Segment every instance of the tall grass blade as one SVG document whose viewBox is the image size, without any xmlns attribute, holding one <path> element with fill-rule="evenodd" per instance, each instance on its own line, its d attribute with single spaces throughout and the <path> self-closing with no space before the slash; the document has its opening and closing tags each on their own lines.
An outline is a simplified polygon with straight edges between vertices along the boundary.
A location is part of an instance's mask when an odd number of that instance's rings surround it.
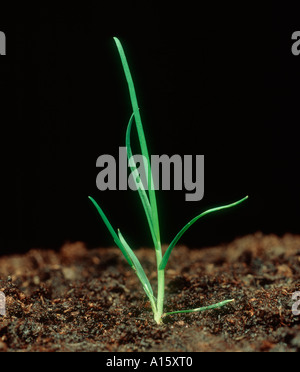
<svg viewBox="0 0 300 372">
<path fill-rule="evenodd" d="M 142 182 L 137 183 L 136 179 L 137 178 L 133 177 L 135 183 L 141 200 L 143 205 L 148 222 L 148 223 L 151 233 L 154 245 L 155 247 L 157 244 L 157 240 L 153 224 L 151 207 L 149 201 L 148 196 L 143 186 Z M 130 119 L 127 127 L 126 136 L 126 144 L 128 159 L 132 158 L 133 165 L 131 167 L 131 171 L 133 172 L 137 169 L 133 159 L 132 156 L 133 156 L 131 147 L 130 136 L 133 119 L 134 117 L 134 113 L 133 113 Z"/>
<path fill-rule="evenodd" d="M 148 161 L 148 188 L 151 210 L 151 218 L 154 230 L 156 237 L 156 241 L 159 242 L 159 245 L 156 246 L 156 249 L 160 249 L 160 236 L 158 215 L 156 199 L 153 181 L 148 150 L 145 137 L 141 118 L 137 99 L 134 85 L 133 81 L 127 60 L 121 43 L 118 38 L 114 37 L 115 42 L 120 56 L 123 68 L 128 85 L 131 103 L 135 119 L 136 126 L 140 145 L 142 154 Z"/>
<path fill-rule="evenodd" d="M 249 197 L 247 196 L 242 199 L 233 203 L 226 205 L 210 209 L 202 213 L 195 217 L 182 228 L 170 244 L 166 251 L 160 264 L 159 269 L 162 270 L 165 268 L 168 261 L 170 255 L 174 247 L 177 243 L 186 230 L 188 230 L 197 220 L 206 215 L 220 210 L 233 207 L 241 203 L 246 200 Z"/>
<path fill-rule="evenodd" d="M 164 317 L 170 315 L 181 313 L 187 313 L 203 311 L 214 309 L 221 307 L 229 303 L 234 301 L 234 299 L 230 299 L 232 300 L 227 300 L 211 305 L 210 305 L 203 307 L 187 310 L 179 310 L 171 312 L 164 313 L 163 316 Z"/>
<path fill-rule="evenodd" d="M 126 250 L 132 261 L 138 277 L 141 282 L 145 292 L 152 303 L 153 300 L 155 304 L 155 299 L 151 285 L 137 257 L 124 238 L 119 229 L 118 230 L 118 235 L 121 242 L 123 246 Z"/>
<path fill-rule="evenodd" d="M 92 202 L 96 208 L 102 219 L 112 236 L 115 242 L 120 249 L 130 266 L 134 269 L 134 265 L 132 260 L 123 245 L 106 216 L 101 208 L 95 200 L 90 196 L 89 197 L 89 198 Z"/>
</svg>

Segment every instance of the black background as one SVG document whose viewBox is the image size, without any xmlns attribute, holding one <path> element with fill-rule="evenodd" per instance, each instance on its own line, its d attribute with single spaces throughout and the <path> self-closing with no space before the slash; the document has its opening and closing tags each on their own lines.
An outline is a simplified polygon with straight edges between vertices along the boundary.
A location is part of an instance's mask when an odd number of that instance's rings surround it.
<svg viewBox="0 0 300 372">
<path fill-rule="evenodd" d="M 0 58 L 1 100 L 1 205 L 2 225 L 0 238 L 2 253 L 25 251 L 33 247 L 59 248 L 65 241 L 83 240 L 90 246 L 111 245 L 112 239 L 87 197 L 91 195 L 99 202 L 115 228 L 119 227 L 135 247 L 152 244 L 138 195 L 131 191 L 99 191 L 96 187 L 96 158 L 104 153 L 117 157 L 119 146 L 124 146 L 126 126 L 131 113 L 130 101 L 120 61 L 112 37 L 117 36 L 122 41 L 133 74 L 149 149 L 152 154 L 205 154 L 205 196 L 200 202 L 185 202 L 184 192 L 157 192 L 162 239 L 167 244 L 187 221 L 205 209 L 237 200 L 248 194 L 249 200 L 238 207 L 201 220 L 183 236 L 182 242 L 194 247 L 225 242 L 242 235 L 259 231 L 283 234 L 287 232 L 300 233 L 299 156 L 299 118 L 300 58 L 291 54 L 292 32 L 300 30 L 299 13 L 293 3 L 254 5 L 218 5 L 204 6 L 197 2 L 184 2 L 125 1 L 109 5 L 99 2 L 53 6 L 40 5 L 1 9 L 0 30 L 7 34 L 7 56 Z"/>
</svg>

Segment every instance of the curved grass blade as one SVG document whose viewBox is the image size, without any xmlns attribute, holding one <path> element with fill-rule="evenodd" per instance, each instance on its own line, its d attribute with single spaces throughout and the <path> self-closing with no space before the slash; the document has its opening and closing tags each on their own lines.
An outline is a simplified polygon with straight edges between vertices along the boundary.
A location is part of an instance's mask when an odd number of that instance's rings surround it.
<svg viewBox="0 0 300 372">
<path fill-rule="evenodd" d="M 136 274 L 141 282 L 144 290 L 150 300 L 152 306 L 155 305 L 155 299 L 151 285 L 137 257 L 124 238 L 119 229 L 118 230 L 118 235 L 121 242 L 124 248 L 125 248 L 133 263 Z"/>
<path fill-rule="evenodd" d="M 128 263 L 134 270 L 134 265 L 130 256 L 127 252 L 123 245 L 118 236 L 114 230 L 112 226 L 108 220 L 106 216 L 96 201 L 90 196 L 89 197 L 89 198 L 92 202 L 96 208 L 102 219 L 112 236 L 115 242 L 120 249 Z"/>
<path fill-rule="evenodd" d="M 141 200 L 143 205 L 148 222 L 152 237 L 154 245 L 155 246 L 157 246 L 157 240 L 153 224 L 151 207 L 149 201 L 148 196 L 143 186 L 142 182 L 138 183 L 137 182 L 135 177 L 133 177 L 135 183 Z M 130 140 L 130 136 L 132 124 L 134 116 L 133 112 L 129 121 L 126 132 L 126 144 L 128 160 L 129 159 L 133 156 L 132 152 Z M 134 165 L 130 167 L 132 172 L 136 170 L 136 165 L 132 157 L 133 164 Z"/>
<path fill-rule="evenodd" d="M 158 216 L 156 199 L 151 170 L 148 150 L 141 118 L 140 114 L 134 85 L 133 81 L 127 60 L 121 43 L 118 38 L 114 37 L 115 42 L 118 50 L 125 75 L 128 85 L 130 97 L 131 102 L 138 134 L 142 155 L 147 159 L 148 163 L 148 187 L 151 210 L 152 221 L 156 237 L 156 239 L 159 243 L 155 248 L 160 250 L 160 236 Z"/>
<path fill-rule="evenodd" d="M 163 317 L 179 313 L 187 313 L 203 311 L 214 309 L 221 307 L 231 302 L 236 301 L 233 299 L 229 300 L 227 300 L 211 305 L 194 309 L 186 310 L 179 310 L 171 312 L 164 313 L 163 316 Z"/>
<path fill-rule="evenodd" d="M 160 265 L 158 269 L 162 270 L 165 268 L 168 261 L 170 255 L 174 247 L 177 243 L 178 241 L 187 229 L 191 227 L 197 220 L 206 215 L 220 210 L 233 207 L 241 203 L 246 200 L 249 197 L 247 196 L 242 199 L 233 203 L 226 205 L 210 209 L 202 213 L 195 217 L 183 227 L 170 244 L 164 255 Z"/>
</svg>

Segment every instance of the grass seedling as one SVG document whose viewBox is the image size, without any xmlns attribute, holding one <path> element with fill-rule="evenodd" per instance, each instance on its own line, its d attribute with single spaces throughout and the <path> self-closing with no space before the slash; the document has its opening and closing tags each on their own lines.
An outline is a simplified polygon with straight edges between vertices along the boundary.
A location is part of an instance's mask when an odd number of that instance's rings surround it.
<svg viewBox="0 0 300 372">
<path fill-rule="evenodd" d="M 152 287 L 137 257 L 119 230 L 116 232 L 110 223 L 103 211 L 94 199 L 89 196 L 89 198 L 96 208 L 118 247 L 119 247 L 125 258 L 138 277 L 147 296 L 150 302 L 156 323 L 159 324 L 165 316 L 180 313 L 197 312 L 221 307 L 234 300 L 230 299 L 211 305 L 194 309 L 184 310 L 180 310 L 164 313 L 163 309 L 164 305 L 165 274 L 165 270 L 168 260 L 173 249 L 183 234 L 199 219 L 205 215 L 238 205 L 248 198 L 248 196 L 233 203 L 210 209 L 196 216 L 183 227 L 174 238 L 163 255 L 161 244 L 158 213 L 155 192 L 153 185 L 153 178 L 151 170 L 148 150 L 145 137 L 133 80 L 121 42 L 115 36 L 114 39 L 122 64 L 129 89 L 129 93 L 133 111 L 128 124 L 126 134 L 126 144 L 128 159 L 132 157 L 132 153 L 130 141 L 130 137 L 133 121 L 135 124 L 142 155 L 148 160 L 148 167 L 147 188 L 139 181 L 137 165 L 131 162 L 131 171 L 137 175 L 134 179 L 147 219 L 155 250 L 156 257 L 158 286 L 157 291 L 157 297 L 154 296 Z"/>
</svg>

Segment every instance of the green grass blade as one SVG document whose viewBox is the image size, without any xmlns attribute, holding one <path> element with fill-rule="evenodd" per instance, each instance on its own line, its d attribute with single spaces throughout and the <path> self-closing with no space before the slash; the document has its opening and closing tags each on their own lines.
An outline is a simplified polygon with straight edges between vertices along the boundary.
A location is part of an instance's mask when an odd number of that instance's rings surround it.
<svg viewBox="0 0 300 372">
<path fill-rule="evenodd" d="M 156 241 L 160 242 L 160 238 L 159 224 L 155 191 L 153 185 L 153 181 L 148 150 L 145 137 L 141 118 L 137 99 L 134 85 L 133 81 L 127 60 L 121 43 L 118 38 L 114 37 L 115 42 L 120 56 L 123 68 L 128 85 L 130 97 L 131 102 L 138 134 L 138 136 L 142 154 L 148 161 L 148 189 L 151 208 L 151 217 L 156 237 Z M 160 243 L 155 247 L 160 249 Z"/>
<path fill-rule="evenodd" d="M 133 177 L 135 183 L 141 200 L 143 205 L 148 222 L 152 237 L 154 245 L 155 247 L 157 244 L 156 236 L 155 232 L 152 219 L 152 213 L 150 204 L 147 193 L 146 192 L 144 188 L 142 183 L 137 183 L 135 177 Z M 127 127 L 126 136 L 126 144 L 128 159 L 129 159 L 133 156 L 132 152 L 130 138 L 132 123 L 133 123 L 134 113 L 133 113 L 130 119 Z M 134 162 L 134 165 L 130 167 L 132 172 L 136 170 L 136 165 Z"/>
<path fill-rule="evenodd" d="M 124 238 L 119 229 L 118 230 L 118 235 L 121 242 L 131 259 L 135 268 L 136 272 L 137 275 L 140 280 L 145 291 L 150 300 L 155 302 L 155 299 L 151 285 L 137 257 Z"/>
<path fill-rule="evenodd" d="M 170 244 L 164 255 L 160 265 L 159 269 L 162 270 L 165 268 L 168 261 L 170 255 L 174 247 L 177 243 L 186 230 L 192 226 L 197 220 L 206 215 L 224 209 L 233 207 L 241 203 L 246 200 L 249 197 L 247 196 L 242 199 L 233 203 L 226 205 L 210 209 L 202 213 L 195 217 L 183 227 Z"/>
<path fill-rule="evenodd" d="M 119 238 L 103 211 L 95 200 L 90 196 L 89 197 L 89 198 L 92 202 L 96 208 L 102 219 L 112 236 L 114 240 L 114 241 L 120 249 L 130 266 L 134 269 L 134 265 L 130 256 L 127 252 Z"/>
<path fill-rule="evenodd" d="M 187 313 L 203 311 L 214 309 L 221 307 L 229 303 L 234 301 L 234 299 L 230 299 L 232 300 L 227 300 L 211 305 L 194 309 L 186 310 L 179 310 L 171 312 L 164 313 L 163 316 L 164 317 L 170 315 L 181 313 Z"/>
</svg>

